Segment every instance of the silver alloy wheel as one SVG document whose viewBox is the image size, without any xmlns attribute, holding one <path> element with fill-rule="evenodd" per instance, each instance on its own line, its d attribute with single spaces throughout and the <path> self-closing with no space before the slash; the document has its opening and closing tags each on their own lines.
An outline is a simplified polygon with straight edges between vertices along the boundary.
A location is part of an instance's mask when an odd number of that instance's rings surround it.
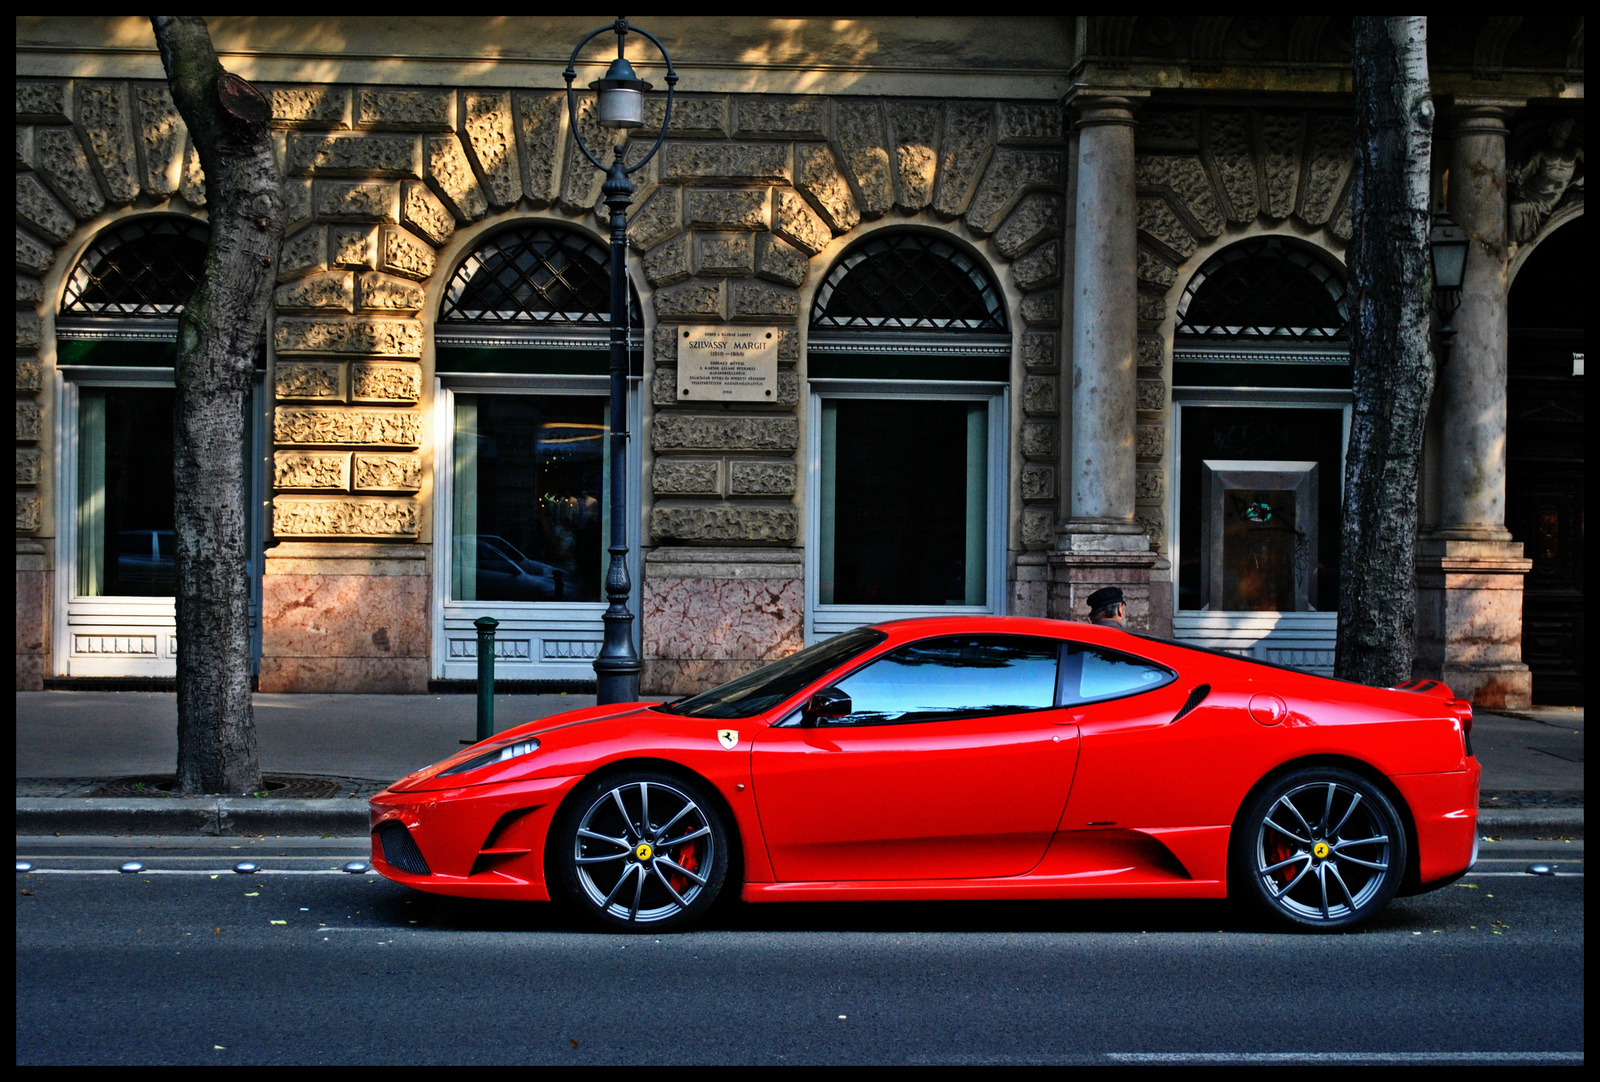
<svg viewBox="0 0 1600 1082">
<path fill-rule="evenodd" d="M 683 790 L 660 781 L 629 780 L 599 793 L 579 821 L 573 843 L 572 857 L 577 885 L 600 912 L 618 921 L 639 924 L 661 923 L 683 914 L 708 886 L 708 875 L 718 857 L 712 824 L 705 811 Z"/>
<path fill-rule="evenodd" d="M 1344 922 L 1352 918 L 1380 894 L 1389 878 L 1394 848 L 1386 810 L 1351 786 L 1332 781 L 1319 781 L 1292 788 L 1272 803 L 1258 830 L 1254 848 L 1255 871 L 1270 901 L 1287 913 L 1307 923 Z"/>
</svg>

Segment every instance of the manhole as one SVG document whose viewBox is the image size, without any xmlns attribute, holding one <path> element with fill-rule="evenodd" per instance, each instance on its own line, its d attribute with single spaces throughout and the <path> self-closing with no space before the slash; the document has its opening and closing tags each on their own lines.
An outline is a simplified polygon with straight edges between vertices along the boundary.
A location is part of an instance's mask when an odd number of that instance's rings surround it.
<svg viewBox="0 0 1600 1082">
<path fill-rule="evenodd" d="M 340 796 L 342 787 L 338 780 L 316 777 L 271 775 L 264 777 L 262 788 L 252 795 L 281 799 L 326 799 Z M 138 776 L 113 779 L 100 785 L 88 793 L 88 797 L 159 797 L 172 796 L 177 786 L 176 776 L 168 774 Z"/>
</svg>

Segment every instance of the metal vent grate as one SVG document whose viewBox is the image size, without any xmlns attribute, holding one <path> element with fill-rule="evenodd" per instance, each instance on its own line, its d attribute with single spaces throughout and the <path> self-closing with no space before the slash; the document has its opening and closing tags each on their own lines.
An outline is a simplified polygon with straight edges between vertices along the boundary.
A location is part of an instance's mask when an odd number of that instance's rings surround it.
<svg viewBox="0 0 1600 1082">
<path fill-rule="evenodd" d="M 1328 341 L 1348 339 L 1349 305 L 1343 269 L 1308 247 L 1278 238 L 1260 238 L 1233 245 L 1209 259 L 1191 279 L 1177 307 L 1177 341 L 1216 340 Z"/>
<path fill-rule="evenodd" d="M 391 821 L 381 824 L 377 831 L 385 861 L 404 872 L 421 876 L 431 875 L 431 870 L 416 843 L 405 826 L 397 822 Z"/>
<path fill-rule="evenodd" d="M 180 313 L 202 278 L 210 229 L 204 222 L 172 216 L 133 219 L 100 234 L 79 261 L 68 279 L 61 308 L 62 315 L 170 318 Z"/>
<path fill-rule="evenodd" d="M 813 329 L 932 330 L 996 333 L 1007 330 L 1002 295 L 987 271 L 963 249 L 934 235 L 915 232 L 879 234 L 853 247 L 835 264 L 819 291 L 811 313 Z"/>
<path fill-rule="evenodd" d="M 542 227 L 518 227 L 497 233 L 479 246 L 458 265 L 450 281 L 440 311 L 440 321 L 451 323 L 572 324 L 602 328 L 609 326 L 611 293 L 608 248 L 579 232 Z M 643 326 L 637 297 L 630 285 L 630 326 Z"/>
<path fill-rule="evenodd" d="M 1211 688 L 1209 684 L 1201 684 L 1193 689 L 1180 709 L 1172 720 L 1177 721 L 1195 708 L 1209 695 Z"/>
</svg>

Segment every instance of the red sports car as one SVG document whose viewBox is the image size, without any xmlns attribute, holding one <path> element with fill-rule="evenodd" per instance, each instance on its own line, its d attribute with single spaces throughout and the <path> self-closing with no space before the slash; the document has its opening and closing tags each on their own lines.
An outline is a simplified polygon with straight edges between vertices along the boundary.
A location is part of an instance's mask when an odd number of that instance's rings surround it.
<svg viewBox="0 0 1600 1082">
<path fill-rule="evenodd" d="M 1369 918 L 1395 895 L 1438 888 L 1461 876 L 1475 861 L 1479 766 L 1470 749 L 1471 707 L 1432 680 L 1379 690 L 1109 628 L 1031 619 L 958 617 L 893 622 L 843 633 L 720 687 L 679 701 L 589 707 L 522 725 L 404 778 L 371 800 L 374 866 L 389 879 L 425 891 L 468 897 L 565 901 L 611 928 L 654 932 L 694 921 L 731 890 L 748 902 L 836 899 L 1237 898 L 1278 922 L 1311 930 L 1345 929 Z"/>
</svg>

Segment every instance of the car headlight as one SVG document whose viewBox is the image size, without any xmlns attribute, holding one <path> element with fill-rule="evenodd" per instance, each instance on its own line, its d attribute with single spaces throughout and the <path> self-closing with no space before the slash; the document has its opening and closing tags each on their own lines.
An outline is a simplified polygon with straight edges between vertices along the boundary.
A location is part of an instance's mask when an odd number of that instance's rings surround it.
<svg viewBox="0 0 1600 1082">
<path fill-rule="evenodd" d="M 530 738 L 503 745 L 467 759 L 441 772 L 436 776 L 441 777 L 459 775 L 498 762 L 502 762 L 531 753 L 540 747 L 540 741 Z"/>
</svg>

